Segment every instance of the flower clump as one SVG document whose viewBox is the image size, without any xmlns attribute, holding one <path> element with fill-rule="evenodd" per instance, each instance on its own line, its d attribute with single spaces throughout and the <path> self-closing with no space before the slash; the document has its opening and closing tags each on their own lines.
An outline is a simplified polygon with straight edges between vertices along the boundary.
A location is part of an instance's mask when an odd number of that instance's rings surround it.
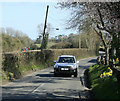
<svg viewBox="0 0 120 101">
<path fill-rule="evenodd" d="M 103 72 L 100 76 L 101 79 L 112 76 L 113 73 L 112 68 L 111 70 L 109 66 L 108 68 L 109 72 Z"/>
<path fill-rule="evenodd" d="M 119 58 L 117 58 L 115 59 L 117 60 L 113 59 L 113 64 L 118 64 L 119 62 Z"/>
</svg>

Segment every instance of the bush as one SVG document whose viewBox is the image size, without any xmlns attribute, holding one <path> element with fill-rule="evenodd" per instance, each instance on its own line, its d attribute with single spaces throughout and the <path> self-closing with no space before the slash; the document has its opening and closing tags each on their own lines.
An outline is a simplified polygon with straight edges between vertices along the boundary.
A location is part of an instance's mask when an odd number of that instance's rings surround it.
<svg viewBox="0 0 120 101">
<path fill-rule="evenodd" d="M 49 48 L 55 49 L 59 49 L 68 48 L 72 48 L 72 44 L 68 42 L 61 42 L 57 43 Z"/>
<path fill-rule="evenodd" d="M 120 85 L 117 81 L 117 78 L 113 75 L 109 77 L 107 77 L 103 79 L 100 78 L 100 76 L 103 72 L 107 71 L 108 67 L 104 65 L 92 65 L 94 66 L 90 66 L 89 69 L 89 77 L 90 83 L 92 88 L 93 96 L 95 99 L 105 100 L 107 99 L 111 100 L 111 99 L 113 100 L 120 99 Z"/>
</svg>

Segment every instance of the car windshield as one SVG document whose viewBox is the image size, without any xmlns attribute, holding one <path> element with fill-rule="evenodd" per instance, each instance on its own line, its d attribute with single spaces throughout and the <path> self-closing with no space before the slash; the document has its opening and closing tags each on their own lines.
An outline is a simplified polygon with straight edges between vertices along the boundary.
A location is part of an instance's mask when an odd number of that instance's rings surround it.
<svg viewBox="0 0 120 101">
<path fill-rule="evenodd" d="M 60 57 L 58 61 L 58 63 L 75 63 L 74 57 Z"/>
</svg>

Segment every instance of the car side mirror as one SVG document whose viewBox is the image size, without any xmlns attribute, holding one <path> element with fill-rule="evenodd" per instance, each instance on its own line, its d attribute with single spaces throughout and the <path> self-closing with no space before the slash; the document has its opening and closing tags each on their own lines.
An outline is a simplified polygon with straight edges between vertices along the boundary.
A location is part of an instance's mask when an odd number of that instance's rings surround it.
<svg viewBox="0 0 120 101">
<path fill-rule="evenodd" d="M 56 61 L 53 61 L 53 63 L 56 63 Z"/>
<path fill-rule="evenodd" d="M 75 62 L 78 63 L 79 63 L 79 61 Z"/>
</svg>

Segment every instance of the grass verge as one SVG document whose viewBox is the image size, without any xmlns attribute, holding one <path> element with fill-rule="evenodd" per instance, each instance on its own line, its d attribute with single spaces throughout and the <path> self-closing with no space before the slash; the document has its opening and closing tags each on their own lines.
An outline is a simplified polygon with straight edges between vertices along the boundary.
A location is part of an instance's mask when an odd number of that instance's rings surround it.
<svg viewBox="0 0 120 101">
<path fill-rule="evenodd" d="M 2 71 L 2 80 L 3 84 L 8 83 L 6 82 L 12 81 L 16 79 L 20 78 L 28 74 L 36 71 L 39 70 L 46 68 L 48 66 L 45 64 L 34 64 L 30 66 L 29 65 L 27 66 L 28 65 L 19 67 L 18 73 L 17 76 L 19 77 L 14 77 L 17 75 L 11 72 L 6 72 Z"/>
<path fill-rule="evenodd" d="M 102 73 L 107 71 L 108 67 L 104 65 L 99 65 L 95 64 L 97 65 L 90 66 L 88 70 L 88 73 L 90 85 L 92 89 L 92 97 L 93 99 L 102 100 L 120 100 L 120 85 L 117 81 L 117 78 L 113 75 L 109 77 L 101 78 L 100 77 L 100 76 Z"/>
</svg>

